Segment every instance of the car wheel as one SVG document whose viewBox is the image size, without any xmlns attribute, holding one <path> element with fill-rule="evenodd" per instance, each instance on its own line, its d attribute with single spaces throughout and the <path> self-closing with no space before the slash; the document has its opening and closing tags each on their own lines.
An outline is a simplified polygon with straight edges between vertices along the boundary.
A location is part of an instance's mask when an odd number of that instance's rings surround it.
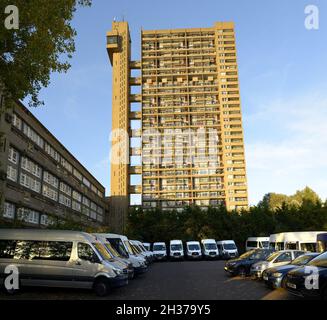
<svg viewBox="0 0 327 320">
<path fill-rule="evenodd" d="M 107 295 L 109 291 L 109 287 L 108 283 L 106 279 L 98 279 L 100 280 L 96 280 L 94 284 L 93 289 L 97 296 L 102 297 Z"/>
<path fill-rule="evenodd" d="M 281 288 L 286 289 L 286 286 L 287 278 L 285 275 L 282 279 L 281 284 Z"/>
<path fill-rule="evenodd" d="M 238 275 L 242 277 L 245 277 L 246 275 L 246 268 L 244 267 L 239 267 L 238 271 Z"/>
</svg>

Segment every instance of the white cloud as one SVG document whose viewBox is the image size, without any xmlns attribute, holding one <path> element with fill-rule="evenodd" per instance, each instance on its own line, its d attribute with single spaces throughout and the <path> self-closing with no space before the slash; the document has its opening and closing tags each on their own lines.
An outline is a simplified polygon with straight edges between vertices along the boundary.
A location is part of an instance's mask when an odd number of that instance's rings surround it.
<svg viewBox="0 0 327 320">
<path fill-rule="evenodd" d="M 327 89 L 319 91 L 305 93 L 298 97 L 275 101 L 257 108 L 255 113 L 244 117 L 248 133 L 252 138 L 246 141 L 246 153 L 248 173 L 250 203 L 255 204 L 268 192 L 275 192 L 291 194 L 307 185 L 313 188 L 324 200 L 327 196 L 327 150 Z"/>
</svg>

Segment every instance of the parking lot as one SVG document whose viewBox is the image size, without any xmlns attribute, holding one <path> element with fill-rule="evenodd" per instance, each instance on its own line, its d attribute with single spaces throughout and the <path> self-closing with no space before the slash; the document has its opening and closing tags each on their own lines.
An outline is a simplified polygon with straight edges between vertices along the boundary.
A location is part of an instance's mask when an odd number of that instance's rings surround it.
<svg viewBox="0 0 327 320">
<path fill-rule="evenodd" d="M 185 299 L 226 300 L 282 300 L 297 299 L 292 296 L 282 289 L 273 291 L 265 287 L 261 282 L 239 277 L 232 278 L 225 274 L 224 267 L 224 261 L 179 261 L 174 262 L 160 262 L 152 264 L 147 273 L 135 279 L 130 281 L 129 285 L 124 287 L 115 289 L 107 296 L 103 298 L 99 298 L 91 291 L 84 290 L 60 289 L 43 289 L 37 288 L 33 289 L 29 288 L 12 296 L 1 293 L 0 299 L 61 299 L 65 300 L 70 299 L 97 299 L 120 300 L 149 300 L 153 299 L 164 300 L 172 299 L 176 300 Z"/>
</svg>

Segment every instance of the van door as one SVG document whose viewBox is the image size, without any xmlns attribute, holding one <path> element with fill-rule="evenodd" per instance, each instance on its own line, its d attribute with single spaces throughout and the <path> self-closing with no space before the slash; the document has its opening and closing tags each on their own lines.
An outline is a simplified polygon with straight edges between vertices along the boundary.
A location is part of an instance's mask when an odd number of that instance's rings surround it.
<svg viewBox="0 0 327 320">
<path fill-rule="evenodd" d="M 74 287 L 82 288 L 86 288 L 88 289 L 92 288 L 94 279 L 99 269 L 99 265 L 100 261 L 97 255 L 91 246 L 87 243 L 77 242 L 77 256 L 74 262 L 75 263 L 75 267 L 73 275 Z"/>
</svg>

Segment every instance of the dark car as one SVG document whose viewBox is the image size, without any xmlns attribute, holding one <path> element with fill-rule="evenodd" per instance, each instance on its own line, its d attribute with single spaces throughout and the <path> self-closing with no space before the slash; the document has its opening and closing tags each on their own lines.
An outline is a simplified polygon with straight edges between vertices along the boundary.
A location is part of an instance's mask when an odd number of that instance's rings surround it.
<svg viewBox="0 0 327 320">
<path fill-rule="evenodd" d="M 226 272 L 233 276 L 239 275 L 244 276 L 249 275 L 250 273 L 251 266 L 255 263 L 259 261 L 265 260 L 268 256 L 274 252 L 274 249 L 255 249 L 245 253 L 239 257 L 235 259 L 230 260 L 225 264 L 225 268 L 224 268 Z"/>
<path fill-rule="evenodd" d="M 263 271 L 262 277 L 266 285 L 271 288 L 278 288 L 282 287 L 285 288 L 285 286 L 286 276 L 288 272 L 297 268 L 305 265 L 318 256 L 319 256 L 319 253 L 307 253 L 300 256 L 293 260 L 290 264 L 282 266 L 271 268 L 269 268 Z"/>
<path fill-rule="evenodd" d="M 321 298 L 327 301 L 327 252 L 321 254 L 315 258 L 306 265 L 299 268 L 293 270 L 288 273 L 286 277 L 286 289 L 292 294 L 302 297 L 308 297 Z"/>
</svg>

